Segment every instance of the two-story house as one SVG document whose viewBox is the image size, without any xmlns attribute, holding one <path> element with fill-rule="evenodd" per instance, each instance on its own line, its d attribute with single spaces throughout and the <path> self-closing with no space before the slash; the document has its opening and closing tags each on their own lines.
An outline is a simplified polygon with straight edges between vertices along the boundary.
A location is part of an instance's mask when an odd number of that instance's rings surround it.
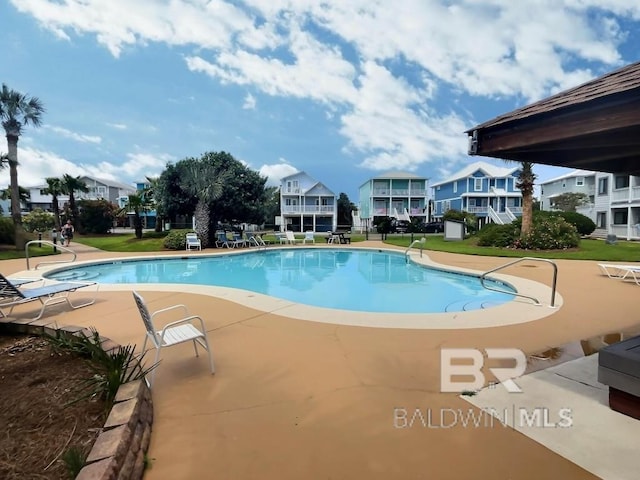
<svg viewBox="0 0 640 480">
<path fill-rule="evenodd" d="M 595 192 L 596 172 L 581 170 L 573 170 L 573 171 L 540 183 L 540 206 L 541 210 L 550 211 L 557 210 L 555 200 L 560 196 L 567 193 L 581 193 L 585 195 L 586 199 L 586 204 L 576 207 L 576 211 L 596 221 L 595 203 Z"/>
<path fill-rule="evenodd" d="M 322 232 L 333 231 L 337 229 L 337 200 L 335 194 L 323 184 L 314 179 L 305 172 L 298 172 L 281 179 L 280 188 L 280 206 L 281 229 L 299 232 L 307 231 Z"/>
<path fill-rule="evenodd" d="M 595 178 L 595 198 L 594 207 L 595 211 L 596 235 L 614 234 L 620 238 L 631 240 L 640 240 L 640 176 L 631 176 L 622 174 L 596 173 Z"/>
<path fill-rule="evenodd" d="M 471 164 L 444 180 L 433 184 L 434 218 L 441 218 L 447 210 L 452 209 L 469 212 L 477 216 L 480 226 L 490 222 L 501 224 L 510 223 L 522 214 L 522 196 L 520 191 L 516 186 L 518 176 L 520 172 L 520 166 L 504 167 L 499 167 L 482 161 Z"/>
<path fill-rule="evenodd" d="M 380 218 L 389 217 L 409 221 L 415 217 L 425 222 L 429 220 L 428 197 L 428 178 L 405 172 L 390 172 L 368 179 L 359 188 L 359 219 L 370 226 L 376 223 Z"/>
</svg>

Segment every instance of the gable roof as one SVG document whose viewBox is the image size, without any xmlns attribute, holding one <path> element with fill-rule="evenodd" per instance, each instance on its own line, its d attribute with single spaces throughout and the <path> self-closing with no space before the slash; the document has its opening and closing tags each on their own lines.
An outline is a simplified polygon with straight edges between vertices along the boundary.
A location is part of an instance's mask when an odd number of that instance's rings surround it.
<svg viewBox="0 0 640 480">
<path fill-rule="evenodd" d="M 95 177 L 87 175 L 81 175 L 80 178 L 83 179 L 89 179 L 95 182 L 100 183 L 106 186 L 120 189 L 125 190 L 130 190 L 135 191 L 136 187 L 132 185 L 116 181 Z"/>
<path fill-rule="evenodd" d="M 499 167 L 482 161 L 478 161 L 470 164 L 461 170 L 449 177 L 439 182 L 437 182 L 431 185 L 433 187 L 438 186 L 469 177 L 478 170 L 482 171 L 486 176 L 494 178 L 503 178 L 511 175 L 519 169 L 519 166 L 507 167 Z"/>
<path fill-rule="evenodd" d="M 539 185 L 545 185 L 559 181 L 565 179 L 578 177 L 583 176 L 581 177 L 595 176 L 596 172 L 585 170 L 576 169 L 563 175 L 558 176 L 548 180 L 539 183 Z"/>
</svg>

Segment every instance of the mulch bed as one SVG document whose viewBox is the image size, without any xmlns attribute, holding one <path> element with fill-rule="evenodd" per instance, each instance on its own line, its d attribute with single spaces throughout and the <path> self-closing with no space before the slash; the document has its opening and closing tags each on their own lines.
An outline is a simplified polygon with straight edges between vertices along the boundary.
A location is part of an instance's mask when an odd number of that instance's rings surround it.
<svg viewBox="0 0 640 480">
<path fill-rule="evenodd" d="M 98 399 L 84 399 L 70 404 L 81 396 L 81 384 L 94 374 L 87 361 L 69 354 L 54 352 L 46 340 L 31 336 L 0 336 L 0 441 L 0 479 L 6 480 L 21 479 L 67 479 L 71 476 L 62 458 L 72 446 L 82 451 L 86 458 L 106 418 L 106 407 L 103 401 Z"/>
</svg>

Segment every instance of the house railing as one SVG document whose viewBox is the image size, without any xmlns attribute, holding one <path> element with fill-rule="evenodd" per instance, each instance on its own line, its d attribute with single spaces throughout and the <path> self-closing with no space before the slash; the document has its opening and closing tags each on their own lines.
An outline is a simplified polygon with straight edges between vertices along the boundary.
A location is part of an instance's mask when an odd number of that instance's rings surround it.
<svg viewBox="0 0 640 480">
<path fill-rule="evenodd" d="M 517 219 L 516 218 L 516 217 L 509 207 L 505 207 L 505 213 L 508 219 L 512 222 Z"/>
<path fill-rule="evenodd" d="M 634 186 L 626 188 L 613 190 L 611 194 L 611 199 L 613 202 L 626 201 L 633 201 L 640 200 L 640 186 Z"/>
<path fill-rule="evenodd" d="M 514 207 L 510 206 L 508 207 L 507 207 L 509 211 L 515 215 L 522 214 L 522 207 Z"/>
<path fill-rule="evenodd" d="M 301 205 L 295 206 L 282 206 L 282 213 L 287 214 L 313 213 L 332 213 L 335 211 L 335 207 L 331 205 L 332 206 Z"/>
<path fill-rule="evenodd" d="M 487 212 L 489 216 L 494 223 L 501 225 L 505 223 L 503 221 L 496 211 L 490 206 L 487 207 Z"/>
<path fill-rule="evenodd" d="M 640 229 L 635 225 L 631 224 L 611 224 L 609 233 L 616 235 L 618 237 L 623 238 L 628 240 L 640 238 Z"/>
<path fill-rule="evenodd" d="M 463 209 L 465 211 L 470 212 L 468 213 L 487 215 L 488 211 L 487 207 L 468 206 Z"/>
</svg>

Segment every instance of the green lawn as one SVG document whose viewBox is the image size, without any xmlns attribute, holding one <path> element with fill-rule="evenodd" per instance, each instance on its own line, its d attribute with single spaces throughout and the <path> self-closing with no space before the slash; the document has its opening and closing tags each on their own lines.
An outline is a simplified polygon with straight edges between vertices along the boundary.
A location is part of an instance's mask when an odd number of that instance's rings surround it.
<svg viewBox="0 0 640 480">
<path fill-rule="evenodd" d="M 476 245 L 476 238 L 468 238 L 463 241 L 445 241 L 443 235 L 426 235 L 425 250 L 430 250 L 473 255 L 479 255 L 503 257 L 534 257 L 554 259 L 592 260 L 630 262 L 640 262 L 640 242 L 618 241 L 617 245 L 608 245 L 603 240 L 582 239 L 579 248 L 570 250 L 556 251 L 515 250 L 495 247 L 481 247 Z M 402 246 L 409 246 L 411 239 L 410 234 L 402 236 L 389 236 L 386 242 L 393 245 Z M 413 239 L 420 239 L 421 235 L 415 234 Z"/>
<path fill-rule="evenodd" d="M 524 251 L 490 247 L 480 247 L 475 244 L 475 238 L 469 238 L 463 241 L 444 241 L 443 235 L 426 235 L 425 250 L 439 251 L 472 255 L 479 255 L 505 257 L 520 257 L 527 256 L 554 259 L 569 259 L 626 262 L 640 262 L 640 242 L 632 242 L 620 241 L 615 245 L 608 245 L 602 240 L 582 239 L 578 249 L 563 251 Z M 76 236 L 73 241 L 111 252 L 144 252 L 165 251 L 163 244 L 164 235 L 154 234 L 146 235 L 138 241 L 133 234 L 111 234 L 98 236 Z M 411 234 L 389 235 L 386 243 L 407 248 L 411 242 Z M 9 247 L 4 250 L 0 250 L 0 259 L 24 258 L 24 252 L 17 252 Z M 52 254 L 52 250 L 48 247 L 39 249 L 34 247 L 30 251 L 30 256 L 36 256 Z M 353 243 L 361 242 L 365 239 L 364 235 L 350 235 Z M 323 237 L 318 236 L 317 242 L 323 242 Z M 420 239 L 421 235 L 415 234 L 413 239 Z M 276 240 L 266 235 L 265 239 Z"/>
</svg>

